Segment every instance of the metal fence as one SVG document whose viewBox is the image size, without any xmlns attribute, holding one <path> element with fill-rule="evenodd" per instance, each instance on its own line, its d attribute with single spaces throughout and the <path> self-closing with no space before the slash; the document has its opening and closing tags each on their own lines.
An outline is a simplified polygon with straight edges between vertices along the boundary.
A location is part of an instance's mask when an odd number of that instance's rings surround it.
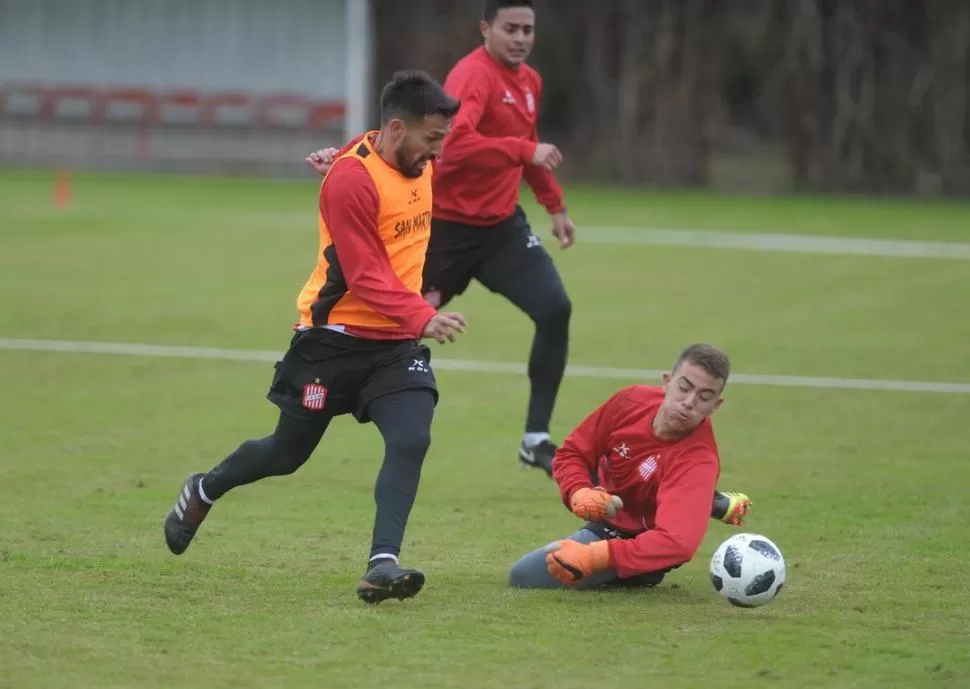
<svg viewBox="0 0 970 689">
<path fill-rule="evenodd" d="M 343 142 L 349 129 L 363 128 L 369 31 L 365 0 L 0 0 L 0 163 L 173 170 L 285 173 L 301 169 L 303 155 L 312 147 Z"/>
</svg>

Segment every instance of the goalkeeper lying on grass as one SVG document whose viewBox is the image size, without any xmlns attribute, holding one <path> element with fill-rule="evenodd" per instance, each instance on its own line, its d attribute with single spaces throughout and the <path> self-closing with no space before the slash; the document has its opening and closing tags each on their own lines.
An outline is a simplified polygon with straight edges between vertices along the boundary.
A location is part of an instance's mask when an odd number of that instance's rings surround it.
<svg viewBox="0 0 970 689">
<path fill-rule="evenodd" d="M 621 390 L 596 410 L 569 435 L 554 457 L 553 474 L 565 505 L 587 524 L 573 535 L 525 555 L 512 567 L 509 577 L 511 586 L 530 588 L 594 588 L 606 586 L 656 586 L 667 572 L 692 559 L 701 544 L 711 517 L 733 525 L 741 525 L 752 503 L 745 494 L 716 492 L 715 488 L 721 466 L 710 417 L 720 405 L 731 367 L 727 355 L 712 346 L 700 344 L 685 348 L 662 387 L 634 386 Z"/>
</svg>

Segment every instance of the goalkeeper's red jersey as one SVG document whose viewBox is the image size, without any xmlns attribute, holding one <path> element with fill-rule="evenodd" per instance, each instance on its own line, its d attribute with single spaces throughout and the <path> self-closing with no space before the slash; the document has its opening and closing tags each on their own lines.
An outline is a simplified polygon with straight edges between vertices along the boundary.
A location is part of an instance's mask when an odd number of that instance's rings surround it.
<svg viewBox="0 0 970 689">
<path fill-rule="evenodd" d="M 624 508 L 608 523 L 622 531 L 638 535 L 631 539 L 613 539 L 609 542 L 611 567 L 622 577 L 667 569 L 690 560 L 700 547 L 710 520 L 712 501 L 720 469 L 718 451 L 711 422 L 707 419 L 690 435 L 673 443 L 656 438 L 651 426 L 665 396 L 662 387 L 632 386 L 618 392 L 590 415 L 564 440 L 553 461 L 553 475 L 559 486 L 563 502 L 568 508 L 570 495 L 578 488 L 599 485 L 623 499 Z"/>
</svg>

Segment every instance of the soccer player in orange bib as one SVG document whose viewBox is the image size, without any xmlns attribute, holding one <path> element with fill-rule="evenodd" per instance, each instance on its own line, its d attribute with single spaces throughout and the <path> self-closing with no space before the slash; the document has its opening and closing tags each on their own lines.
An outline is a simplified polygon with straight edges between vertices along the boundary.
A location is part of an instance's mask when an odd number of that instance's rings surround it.
<svg viewBox="0 0 970 689">
<path fill-rule="evenodd" d="M 415 499 L 438 395 L 428 349 L 420 340 L 454 341 L 467 325 L 461 313 L 439 312 L 421 296 L 422 274 L 430 234 L 432 203 L 432 167 L 460 104 L 425 72 L 397 72 L 381 93 L 381 130 L 365 134 L 358 144 L 336 159 L 321 184 L 319 200 L 320 251 L 317 265 L 297 298 L 300 321 L 287 352 L 277 364 L 267 397 L 281 409 L 277 426 L 271 436 L 247 441 L 208 473 L 194 473 L 186 479 L 164 524 L 166 543 L 174 555 L 185 552 L 214 503 L 232 489 L 269 477 L 293 473 L 311 456 L 334 417 L 350 413 L 361 423 L 373 422 L 382 434 L 386 450 L 375 488 L 376 513 L 368 562 L 356 595 L 368 603 L 416 596 L 426 581 L 422 571 L 402 568 L 398 560 L 406 526 Z"/>
</svg>

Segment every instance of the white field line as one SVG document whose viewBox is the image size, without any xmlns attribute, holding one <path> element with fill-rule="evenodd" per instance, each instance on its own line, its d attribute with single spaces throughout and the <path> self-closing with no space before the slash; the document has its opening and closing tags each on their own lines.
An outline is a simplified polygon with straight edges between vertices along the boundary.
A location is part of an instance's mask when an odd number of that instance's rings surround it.
<svg viewBox="0 0 970 689">
<path fill-rule="evenodd" d="M 970 260 L 970 243 L 864 238 L 851 238 L 817 235 L 777 234 L 695 230 L 689 229 L 646 229 L 627 227 L 581 227 L 576 242 L 628 246 L 655 246 L 694 247 L 772 252 L 847 255 L 877 257 Z"/>
<path fill-rule="evenodd" d="M 690 247 L 784 253 L 845 255 L 874 257 L 970 260 L 970 242 L 955 242 L 849 237 L 771 232 L 758 233 L 733 231 L 722 229 L 713 230 L 611 226 L 597 226 L 580 224 L 577 242 L 593 245 Z M 241 226 L 312 233 L 316 231 L 316 220 L 312 213 L 279 211 L 242 213 L 232 218 L 233 223 Z M 73 215 L 77 217 L 102 217 L 98 212 L 90 211 L 49 209 L 45 207 L 27 206 L 13 209 L 13 215 L 24 216 Z M 545 220 L 534 218 L 533 229 L 540 237 L 546 237 Z"/>
<path fill-rule="evenodd" d="M 280 358 L 281 352 L 164 345 L 0 338 L 0 350 L 41 351 L 81 354 L 92 354 L 271 362 Z M 970 383 L 911 381 L 751 374 L 737 373 L 731 375 L 731 384 L 738 384 L 825 389 L 841 389 L 935 393 L 944 394 L 970 394 Z M 632 369 L 574 365 L 568 367 L 567 375 L 577 377 L 629 380 L 658 381 L 664 371 L 655 369 Z M 454 359 L 435 357 L 432 366 L 437 369 L 468 372 L 525 374 L 526 365 L 513 363 Z"/>
</svg>

